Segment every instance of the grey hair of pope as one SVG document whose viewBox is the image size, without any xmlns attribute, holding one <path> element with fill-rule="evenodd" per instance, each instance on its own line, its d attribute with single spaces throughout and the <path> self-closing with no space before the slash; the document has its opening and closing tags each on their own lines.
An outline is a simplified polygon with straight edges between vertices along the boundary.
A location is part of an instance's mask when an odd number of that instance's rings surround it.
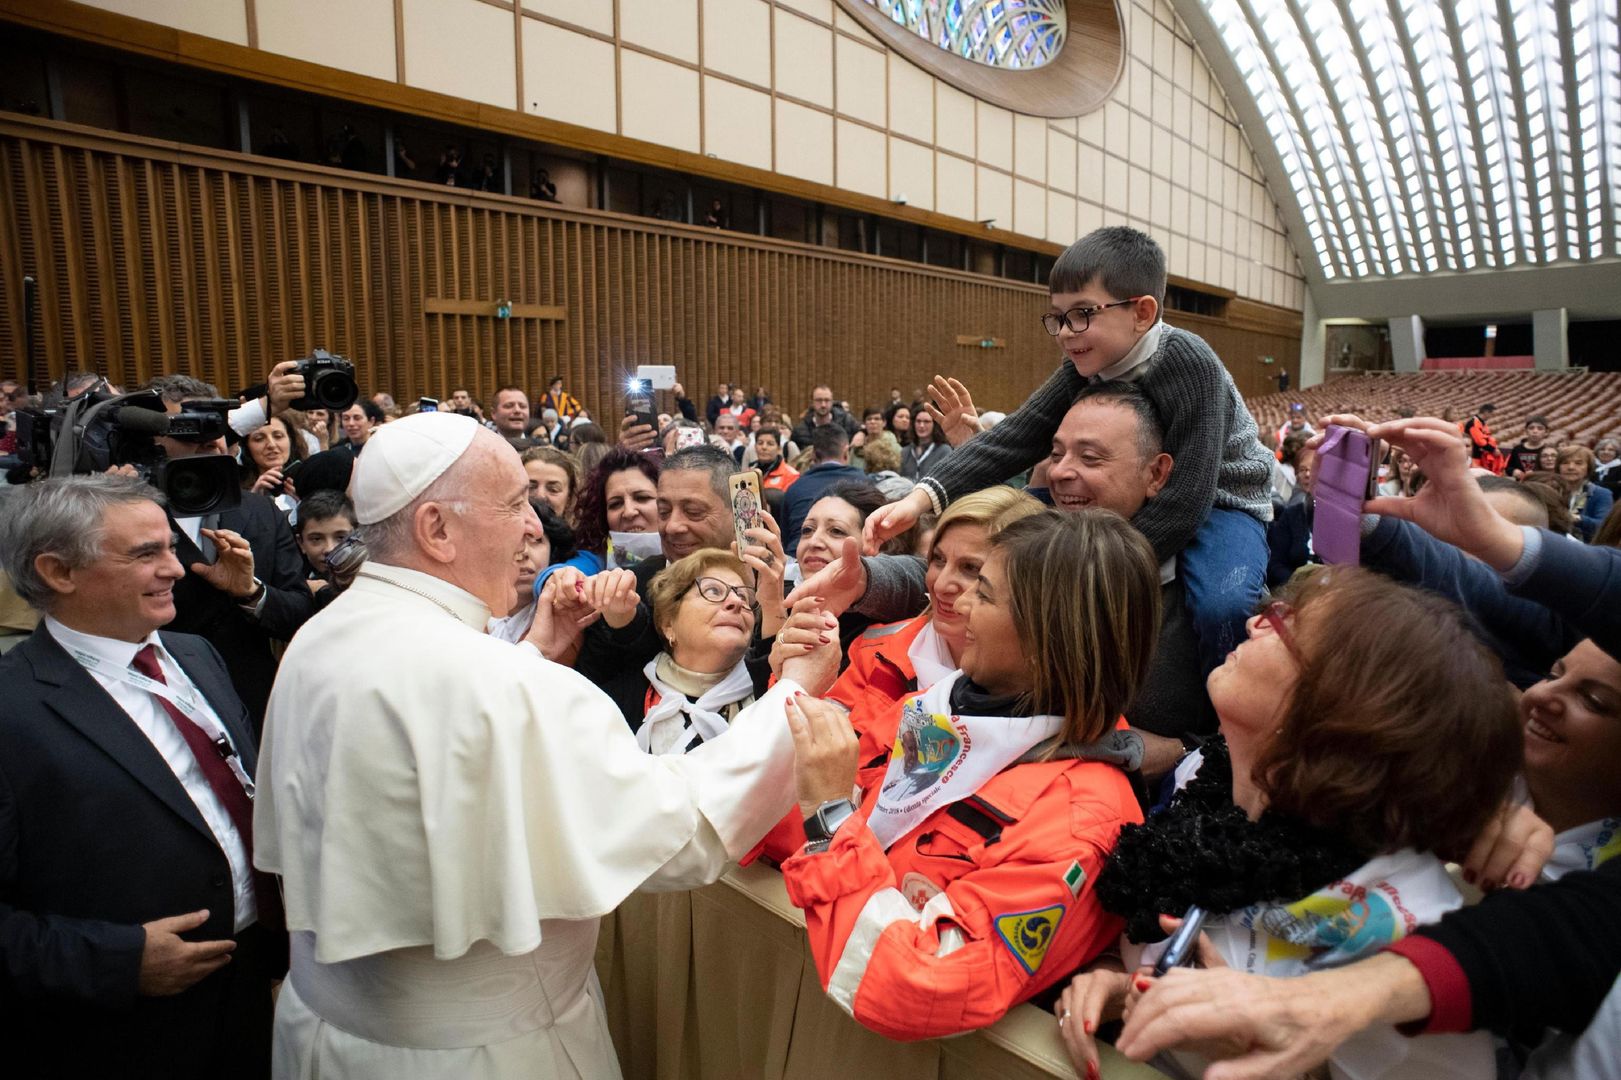
<svg viewBox="0 0 1621 1080">
<path fill-rule="evenodd" d="M 54 554 L 72 569 L 81 569 L 94 563 L 103 553 L 106 514 L 112 507 L 142 502 L 164 505 L 163 494 L 140 478 L 100 474 L 45 479 L 28 484 L 8 497 L 0 514 L 0 562 L 18 595 L 34 609 L 47 612 L 57 596 L 37 571 L 35 564 L 40 555 Z"/>
</svg>

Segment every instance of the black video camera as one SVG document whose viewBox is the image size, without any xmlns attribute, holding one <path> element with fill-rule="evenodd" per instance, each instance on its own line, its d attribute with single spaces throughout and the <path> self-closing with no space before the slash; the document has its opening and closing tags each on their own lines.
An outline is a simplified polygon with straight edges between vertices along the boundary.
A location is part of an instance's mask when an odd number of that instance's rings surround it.
<svg viewBox="0 0 1621 1080">
<path fill-rule="evenodd" d="M 226 435 L 232 402 L 224 400 L 189 401 L 179 414 L 168 414 L 160 394 L 150 391 L 118 395 L 97 389 L 70 400 L 50 402 L 43 408 L 18 411 L 18 456 L 23 466 L 39 475 L 58 476 L 99 473 L 127 464 L 166 495 L 171 513 L 177 517 L 200 516 L 236 506 L 241 502 L 240 468 L 231 454 L 214 454 L 168 459 L 153 438 L 163 435 L 187 442 L 206 443 Z"/>
<path fill-rule="evenodd" d="M 289 403 L 288 407 L 299 410 L 324 409 L 337 413 L 349 408 L 359 398 L 359 388 L 354 376 L 355 365 L 346 359 L 319 348 L 314 348 L 311 356 L 298 360 L 295 372 L 305 379 L 305 395 Z M 239 394 L 245 401 L 268 395 L 268 383 L 262 383 L 242 389 Z"/>
</svg>

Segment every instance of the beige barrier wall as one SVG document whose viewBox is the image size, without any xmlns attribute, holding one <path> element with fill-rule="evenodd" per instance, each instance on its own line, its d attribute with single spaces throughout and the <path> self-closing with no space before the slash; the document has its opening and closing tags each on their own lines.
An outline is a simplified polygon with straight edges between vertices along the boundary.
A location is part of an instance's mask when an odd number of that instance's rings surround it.
<svg viewBox="0 0 1621 1080">
<path fill-rule="evenodd" d="M 886 1080 L 1030 1080 L 1074 1077 L 1050 1013 L 1020 1005 L 992 1027 L 957 1038 L 909 1043 L 892 1042 L 859 1026 L 823 994 L 808 948 L 802 914 L 789 903 L 779 873 L 759 864 L 733 870 L 716 885 L 689 893 L 635 895 L 603 922 L 597 958 L 613 1036 L 628 1080 L 669 1080 L 875 1078 Z M 1157 1071 L 1128 1061 L 1105 1045 L 1102 1061 L 1104 1080 L 1163 1080 Z"/>
</svg>

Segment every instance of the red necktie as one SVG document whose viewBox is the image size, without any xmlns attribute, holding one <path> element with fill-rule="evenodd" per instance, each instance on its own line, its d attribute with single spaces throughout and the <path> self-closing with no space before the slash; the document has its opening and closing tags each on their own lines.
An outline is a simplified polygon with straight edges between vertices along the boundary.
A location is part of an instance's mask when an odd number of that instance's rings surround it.
<svg viewBox="0 0 1621 1080">
<path fill-rule="evenodd" d="M 267 929 L 281 929 L 285 923 L 278 887 L 271 876 L 252 869 L 252 801 L 226 761 L 227 747 L 216 745 L 196 723 L 164 696 L 153 694 L 184 739 L 208 783 L 225 808 L 240 835 L 248 858 L 258 909 L 258 922 Z M 156 682 L 168 685 L 158 662 L 156 646 L 148 643 L 138 651 L 131 665 L 137 672 Z"/>
</svg>

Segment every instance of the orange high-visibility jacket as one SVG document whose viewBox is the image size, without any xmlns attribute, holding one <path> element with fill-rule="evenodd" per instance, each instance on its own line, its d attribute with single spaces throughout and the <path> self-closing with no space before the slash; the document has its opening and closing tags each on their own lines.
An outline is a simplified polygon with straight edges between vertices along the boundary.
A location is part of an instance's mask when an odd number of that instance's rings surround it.
<svg viewBox="0 0 1621 1080">
<path fill-rule="evenodd" d="M 859 739 L 858 786 L 882 776 L 899 730 L 899 701 L 919 690 L 909 651 L 913 642 L 930 620 L 927 611 L 909 620 L 867 628 L 847 649 L 848 666 L 825 696 L 849 710 L 849 719 Z M 779 864 L 806 843 L 801 812 L 796 805 L 740 863 L 747 865 L 763 854 L 770 863 Z"/>
<path fill-rule="evenodd" d="M 864 1026 L 897 1041 L 949 1036 L 990 1025 L 1012 1007 L 1067 976 L 1119 939 L 1123 921 L 1102 910 L 1093 887 L 1123 824 L 1143 820 L 1126 774 L 1109 764 L 1071 760 L 1018 764 L 993 777 L 972 796 L 942 808 L 884 852 L 866 824 L 883 772 L 863 788 L 862 809 L 843 824 L 826 852 L 793 854 L 781 866 L 790 899 L 805 912 L 812 953 L 823 985 L 834 1000 Z"/>
</svg>

